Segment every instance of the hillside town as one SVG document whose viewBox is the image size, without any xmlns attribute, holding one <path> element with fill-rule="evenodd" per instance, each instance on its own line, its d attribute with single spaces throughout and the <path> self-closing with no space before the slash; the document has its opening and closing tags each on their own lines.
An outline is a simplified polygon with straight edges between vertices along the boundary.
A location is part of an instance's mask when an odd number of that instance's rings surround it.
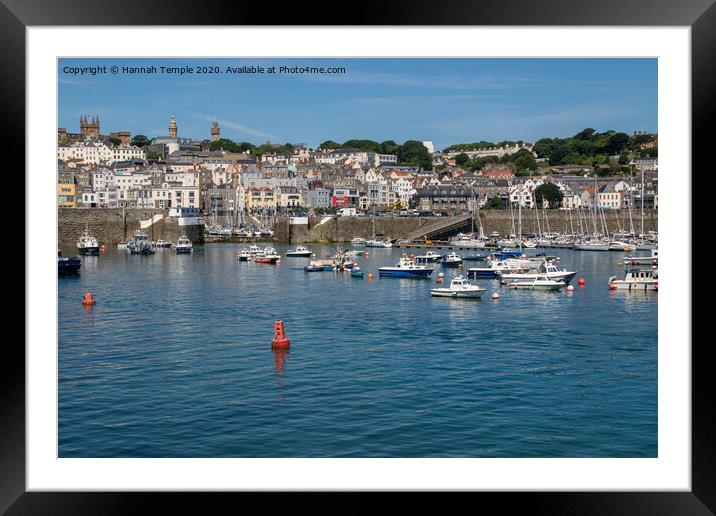
<svg viewBox="0 0 716 516">
<path fill-rule="evenodd" d="M 99 115 L 80 115 L 78 133 L 58 128 L 58 170 L 57 199 L 59 208 L 157 208 L 176 212 L 180 209 L 200 210 L 210 223 L 238 226 L 251 222 L 249 217 L 335 213 L 438 216 L 484 209 L 544 206 L 549 208 L 590 209 L 658 208 L 658 159 L 655 152 L 638 152 L 656 147 L 656 135 L 642 135 L 640 148 L 616 147 L 617 153 L 589 162 L 580 154 L 562 156 L 559 161 L 542 149 L 549 139 L 537 143 L 517 142 L 457 144 L 440 151 L 429 141 L 413 142 L 430 158 L 426 161 L 400 159 L 403 147 L 391 142 L 398 151 L 384 154 L 366 144 L 360 148 L 327 142 L 315 149 L 300 145 L 262 144 L 260 154 L 253 148 L 238 149 L 232 140 L 222 139 L 219 122 L 215 119 L 207 129 L 207 139 L 181 136 L 177 119 L 171 113 L 166 135 L 150 138 L 125 131 L 102 133 Z M 551 183 L 560 190 L 556 201 L 539 196 L 539 186 Z M 593 130 L 587 130 L 584 140 L 594 139 Z"/>
</svg>

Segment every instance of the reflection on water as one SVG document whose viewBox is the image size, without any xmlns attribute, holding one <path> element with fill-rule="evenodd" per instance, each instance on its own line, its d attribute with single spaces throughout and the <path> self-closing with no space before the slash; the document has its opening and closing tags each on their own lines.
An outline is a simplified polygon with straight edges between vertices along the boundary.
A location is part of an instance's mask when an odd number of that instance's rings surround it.
<svg viewBox="0 0 716 516">
<path fill-rule="evenodd" d="M 378 277 L 378 267 L 395 264 L 404 250 L 380 249 L 355 259 L 367 275 L 362 281 L 340 272 L 304 273 L 305 258 L 283 258 L 278 266 L 235 261 L 238 244 L 197 245 L 192 255 L 176 255 L 172 249 L 158 249 L 154 256 L 138 256 L 111 248 L 98 257 L 84 257 L 80 277 L 59 279 L 59 453 L 64 457 L 655 457 L 657 452 L 657 293 L 609 291 L 608 276 L 620 274 L 619 253 L 596 253 L 556 250 L 564 267 L 575 268 L 587 285 L 572 292 L 517 291 L 500 286 L 497 280 L 482 279 L 471 281 L 487 289 L 479 300 L 430 297 L 438 271 L 444 273 L 443 287 L 466 270 L 437 267 L 432 279 Z M 274 320 L 282 319 L 292 348 L 270 350 Z M 87 310 L 80 302 L 85 292 L 92 292 L 98 303 Z M 317 257 L 335 253 L 335 247 L 310 245 Z M 293 438 L 279 441 L 258 438 L 280 432 Z M 489 299 L 492 292 L 500 292 L 500 300 Z M 283 255 L 287 246 L 274 246 Z"/>
</svg>

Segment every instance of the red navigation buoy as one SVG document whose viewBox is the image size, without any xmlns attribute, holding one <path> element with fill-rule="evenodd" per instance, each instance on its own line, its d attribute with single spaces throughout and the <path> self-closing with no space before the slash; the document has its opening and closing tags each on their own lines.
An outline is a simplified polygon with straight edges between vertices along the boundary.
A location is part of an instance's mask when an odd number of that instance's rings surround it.
<svg viewBox="0 0 716 516">
<path fill-rule="evenodd" d="M 587 282 L 583 279 L 585 278 L 579 278 L 578 283 L 580 286 L 584 286 L 586 283 Z"/>
<path fill-rule="evenodd" d="M 372 273 L 368 273 L 368 279 L 372 279 L 374 278 L 374 274 Z"/>
<path fill-rule="evenodd" d="M 612 283 L 609 284 L 609 289 L 612 290 L 616 290 L 616 286 Z"/>
<path fill-rule="evenodd" d="M 90 306 L 95 304 L 95 300 L 90 292 L 89 292 L 87 293 L 86 293 L 82 301 L 82 304 L 86 306 Z"/>
<path fill-rule="evenodd" d="M 493 294 L 491 296 L 492 299 L 495 300 L 499 299 L 500 297 L 499 293 L 495 292 L 493 292 Z"/>
<path fill-rule="evenodd" d="M 272 341 L 272 347 L 287 347 L 290 345 L 290 341 L 285 337 L 284 330 L 284 325 L 282 321 L 275 321 L 274 326 L 274 337 Z"/>
</svg>

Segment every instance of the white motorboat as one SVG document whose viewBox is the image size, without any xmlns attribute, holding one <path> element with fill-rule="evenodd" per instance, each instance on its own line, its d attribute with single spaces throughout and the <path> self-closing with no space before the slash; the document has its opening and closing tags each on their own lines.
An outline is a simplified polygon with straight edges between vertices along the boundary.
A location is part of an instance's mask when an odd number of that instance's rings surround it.
<svg viewBox="0 0 716 516">
<path fill-rule="evenodd" d="M 247 249 L 241 249 L 238 253 L 237 251 L 236 259 L 239 261 L 248 261 L 252 258 L 252 253 Z"/>
<path fill-rule="evenodd" d="M 619 279 L 615 276 L 609 277 L 609 288 L 612 290 L 628 290 L 632 291 L 637 290 L 658 290 L 658 273 L 656 270 L 644 269 L 632 269 L 626 271 L 624 279 Z"/>
<path fill-rule="evenodd" d="M 447 267 L 452 267 L 450 268 L 458 267 L 462 266 L 462 261 L 463 263 L 462 257 L 455 253 L 451 252 L 442 258 L 442 266 Z"/>
<path fill-rule="evenodd" d="M 193 245 L 190 239 L 184 235 L 180 237 L 175 245 L 176 254 L 190 254 L 193 249 Z"/>
<path fill-rule="evenodd" d="M 497 278 L 499 273 L 512 272 L 527 272 L 529 268 L 518 264 L 500 260 L 494 260 L 486 267 L 469 268 L 467 272 L 469 277 L 478 277 Z"/>
<path fill-rule="evenodd" d="M 479 298 L 482 292 L 484 292 L 486 289 L 470 283 L 469 280 L 459 275 L 452 279 L 449 287 L 445 288 L 437 288 L 431 289 L 431 295 L 438 297 L 467 298 Z"/>
<path fill-rule="evenodd" d="M 273 247 L 267 245 L 264 250 L 259 253 L 255 254 L 255 262 L 265 264 L 275 264 L 280 260 L 280 256 Z"/>
<path fill-rule="evenodd" d="M 550 279 L 544 276 L 538 276 L 531 280 L 512 281 L 508 285 L 509 287 L 514 289 L 535 290 L 559 290 L 566 286 L 566 283 L 562 281 L 558 281 Z"/>
<path fill-rule="evenodd" d="M 556 281 L 563 281 L 567 286 L 576 275 L 576 271 L 569 271 L 565 269 L 560 269 L 553 264 L 545 262 L 540 271 L 533 273 L 523 273 L 515 272 L 499 273 L 500 280 L 501 284 L 508 284 L 515 281 L 531 281 L 540 277 L 550 279 Z"/>
<path fill-rule="evenodd" d="M 629 256 L 624 258 L 624 263 L 627 265 L 658 265 L 658 249 L 651 249 L 651 256 Z"/>
<path fill-rule="evenodd" d="M 366 241 L 364 238 L 358 237 L 356 237 L 351 240 L 351 244 L 355 246 L 361 246 L 366 245 Z"/>
<path fill-rule="evenodd" d="M 99 245 L 97 240 L 94 236 L 90 235 L 87 224 L 76 244 L 79 254 L 88 255 L 99 255 Z"/>
<path fill-rule="evenodd" d="M 161 240 L 156 241 L 155 246 L 157 248 L 170 248 L 172 244 L 171 243 L 171 242 L 166 241 L 159 239 Z"/>
<path fill-rule="evenodd" d="M 422 255 L 415 256 L 415 261 L 419 263 L 433 262 L 437 262 L 442 260 L 442 256 L 439 254 L 429 249 L 426 254 Z"/>
<path fill-rule="evenodd" d="M 248 251 L 251 255 L 255 255 L 261 253 L 262 251 L 260 247 L 256 245 L 251 245 L 248 250 Z"/>
<path fill-rule="evenodd" d="M 311 257 L 313 254 L 313 252 L 304 247 L 299 245 L 295 250 L 290 250 L 286 252 L 286 257 Z"/>
<path fill-rule="evenodd" d="M 155 253 L 155 249 L 150 240 L 148 235 L 140 230 L 136 230 L 134 234 L 132 239 L 129 241 L 128 246 L 129 249 L 132 254 L 140 254 L 147 255 Z"/>
<path fill-rule="evenodd" d="M 128 242 L 126 241 L 122 241 L 124 242 L 119 242 L 117 245 L 117 249 L 128 249 Z"/>
<path fill-rule="evenodd" d="M 392 243 L 388 240 L 370 240 L 366 242 L 366 246 L 368 247 L 385 248 L 390 248 L 392 247 Z"/>
</svg>

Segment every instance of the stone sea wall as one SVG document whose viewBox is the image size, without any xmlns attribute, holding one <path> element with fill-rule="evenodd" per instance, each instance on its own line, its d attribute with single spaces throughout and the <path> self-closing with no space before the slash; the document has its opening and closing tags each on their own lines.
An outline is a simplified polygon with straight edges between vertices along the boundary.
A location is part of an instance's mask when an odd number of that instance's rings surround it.
<svg viewBox="0 0 716 516">
<path fill-rule="evenodd" d="M 129 208 L 124 210 L 120 209 L 92 208 L 58 208 L 58 245 L 67 246 L 75 244 L 86 224 L 92 235 L 96 237 L 101 244 L 112 245 L 124 241 L 131 237 L 136 229 L 140 229 L 140 221 L 150 219 L 159 213 L 165 217 L 144 230 L 152 240 L 164 240 L 174 242 L 184 234 L 194 242 L 202 242 L 204 238 L 203 227 L 199 226 L 179 226 L 177 219 L 168 217 L 168 210 Z"/>
<path fill-rule="evenodd" d="M 286 218 L 278 218 L 275 227 L 275 238 L 278 242 L 289 243 L 332 242 L 347 242 L 357 236 L 369 239 L 374 233 L 382 234 L 391 239 L 402 239 L 420 227 L 425 218 L 389 216 L 387 217 L 339 217 L 320 224 L 324 217 L 309 217 L 309 225 L 290 225 L 290 231 Z M 593 221 L 588 212 L 583 212 L 579 218 L 575 210 L 571 212 L 571 223 L 569 212 L 562 210 L 547 210 L 546 216 L 539 212 L 539 228 L 543 234 L 548 229 L 554 232 L 570 232 L 581 233 L 580 226 L 587 232 L 593 232 Z M 494 231 L 504 235 L 511 233 L 513 222 L 509 210 L 482 210 L 480 214 L 480 221 L 486 235 Z M 604 210 L 604 218 L 610 232 L 630 229 L 629 213 L 625 210 Z M 522 234 L 536 233 L 538 229 L 534 211 L 526 210 L 522 215 Z M 644 224 L 644 231 L 658 230 L 658 210 L 645 211 Z M 637 233 L 641 231 L 641 221 L 640 212 L 631 212 L 631 225 Z M 434 220 L 449 220 L 445 217 L 430 219 L 426 224 L 432 224 Z M 602 222 L 597 220 L 597 228 L 601 232 Z M 476 217 L 474 231 L 478 231 L 479 225 Z M 515 232 L 519 221 L 514 220 Z M 375 232 L 373 228 L 373 220 L 375 220 Z"/>
</svg>

